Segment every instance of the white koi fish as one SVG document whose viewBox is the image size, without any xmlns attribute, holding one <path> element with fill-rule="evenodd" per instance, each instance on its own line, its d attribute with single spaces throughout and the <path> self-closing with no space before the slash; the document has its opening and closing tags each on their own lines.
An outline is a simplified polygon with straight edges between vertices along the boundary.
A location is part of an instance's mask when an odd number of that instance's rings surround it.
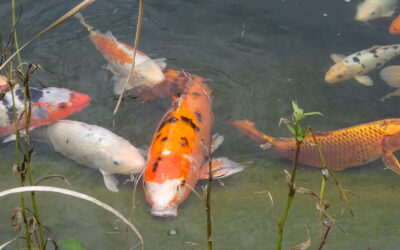
<svg viewBox="0 0 400 250">
<path fill-rule="evenodd" d="M 128 77 L 132 67 L 134 49 L 128 45 L 117 40 L 110 31 L 103 34 L 95 30 L 85 22 L 81 14 L 77 13 L 75 16 L 79 19 L 81 23 L 90 32 L 89 36 L 98 51 L 100 51 L 104 57 L 109 63 L 107 67 L 114 75 L 112 80 L 114 81 L 114 93 L 119 95 L 122 91 L 127 77 Z M 164 81 L 165 77 L 162 71 L 166 66 L 165 58 L 155 59 L 153 60 L 142 52 L 136 50 L 135 67 L 129 82 L 127 84 L 127 90 L 139 87 L 152 87 Z"/>
<path fill-rule="evenodd" d="M 329 83 L 335 83 L 354 78 L 360 83 L 367 86 L 373 86 L 373 80 L 365 74 L 373 70 L 373 69 L 381 67 L 387 62 L 400 54 L 400 43 L 395 45 L 381 46 L 374 46 L 368 49 L 357 52 L 346 57 L 342 55 L 334 54 L 330 56 L 335 63 L 327 72 L 325 76 L 325 81 Z"/>
<path fill-rule="evenodd" d="M 365 1 L 359 4 L 357 8 L 357 14 L 356 12 L 355 20 L 363 22 L 368 22 L 366 21 L 371 20 L 383 17 L 389 17 L 393 15 L 395 11 L 395 5 L 397 4 L 398 0 L 365 0 Z"/>
<path fill-rule="evenodd" d="M 53 146 L 55 150 L 68 158 L 73 160 L 80 164 L 93 168 L 99 169 L 103 176 L 106 188 L 111 191 L 118 192 L 118 180 L 111 174 L 122 174 L 127 175 L 140 173 L 145 168 L 145 161 L 138 149 L 133 146 L 130 142 L 106 129 L 95 125 L 90 125 L 79 121 L 61 120 L 49 125 L 32 130 L 32 138 L 42 142 L 46 142 Z"/>
</svg>

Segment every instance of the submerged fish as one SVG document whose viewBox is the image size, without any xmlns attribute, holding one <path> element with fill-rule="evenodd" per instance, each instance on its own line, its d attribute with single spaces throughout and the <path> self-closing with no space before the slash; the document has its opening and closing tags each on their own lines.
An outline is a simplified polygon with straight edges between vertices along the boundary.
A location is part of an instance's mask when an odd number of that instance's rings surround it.
<svg viewBox="0 0 400 250">
<path fill-rule="evenodd" d="M 355 18 L 355 20 L 365 22 L 375 19 L 383 17 L 389 17 L 393 15 L 395 11 L 396 7 L 394 6 L 397 4 L 398 0 L 365 0 L 365 1 L 359 4 L 357 8 L 357 12 Z"/>
<path fill-rule="evenodd" d="M 400 165 L 393 152 L 400 149 L 400 119 L 387 119 L 358 125 L 338 130 L 325 132 L 316 132 L 316 138 L 320 146 L 329 169 L 334 170 L 342 170 L 351 167 L 359 166 L 373 161 L 381 157 L 387 167 L 398 174 L 400 174 Z M 246 120 L 232 122 L 231 124 L 243 133 L 258 143 L 263 144 L 268 144 L 268 148 L 274 153 L 289 160 L 293 159 L 296 146 L 296 142 L 293 137 L 284 139 L 271 137 L 262 133 L 255 128 L 253 123 Z M 307 143 L 302 144 L 299 157 L 299 163 L 315 167 L 321 167 L 320 158 L 317 149 L 311 136 L 307 136 L 305 139 Z"/>
<path fill-rule="evenodd" d="M 89 36 L 98 51 L 100 51 L 104 57 L 109 63 L 107 67 L 114 74 L 113 78 L 114 84 L 114 93 L 119 95 L 122 91 L 127 77 L 128 77 L 132 67 L 134 49 L 128 45 L 117 40 L 110 31 L 103 34 L 95 30 L 90 26 L 86 24 L 81 14 L 79 13 L 74 16 L 80 19 L 81 24 L 86 27 L 89 32 Z M 136 50 L 135 62 L 135 66 L 130 80 L 127 84 L 127 89 L 130 89 L 138 87 L 152 87 L 163 81 L 165 78 L 162 71 L 166 66 L 165 59 L 152 59 L 142 52 Z"/>
<path fill-rule="evenodd" d="M 145 160 L 138 150 L 130 142 L 106 129 L 95 125 L 90 125 L 82 122 L 67 120 L 61 120 L 46 126 L 41 127 L 32 131 L 31 137 L 35 138 L 40 141 L 49 143 L 56 151 L 80 164 L 97 169 L 102 173 L 106 187 L 111 191 L 118 192 L 118 180 L 111 174 L 124 174 L 126 175 L 139 173 L 145 168 Z"/>
<path fill-rule="evenodd" d="M 391 24 L 389 28 L 389 33 L 392 34 L 400 34 L 400 15 L 394 19 Z"/>
<path fill-rule="evenodd" d="M 388 85 L 394 88 L 397 88 L 397 90 L 393 92 L 388 94 L 379 100 L 383 101 L 393 96 L 400 96 L 400 66 L 390 66 L 383 68 L 380 73 L 380 75 L 381 79 L 385 81 Z"/>
<path fill-rule="evenodd" d="M 212 144 L 211 132 L 212 120 L 210 90 L 207 85 L 203 83 L 204 79 L 194 75 L 189 76 L 183 73 L 177 73 L 176 81 L 182 80 L 188 85 L 185 93 L 173 98 L 172 104 L 163 117 L 154 135 L 152 143 L 148 153 L 148 159 L 146 168 L 144 174 L 144 189 L 147 201 L 152 205 L 151 214 L 155 216 L 177 216 L 177 208 L 180 203 L 184 201 L 196 184 L 199 179 L 208 179 L 209 156 L 218 146 L 223 140 L 223 136 L 215 136 Z M 211 161 L 213 174 L 214 178 L 221 178 L 240 171 L 243 169 L 240 165 L 231 161 L 226 158 L 216 158 Z"/>
<path fill-rule="evenodd" d="M 327 72 L 325 76 L 325 81 L 329 83 L 335 83 L 354 78 L 359 82 L 364 85 L 369 86 L 373 85 L 373 80 L 365 74 L 374 69 L 382 66 L 387 62 L 400 54 L 400 43 L 395 45 L 381 46 L 374 46 L 368 49 L 357 52 L 346 57 L 342 55 L 334 54 L 331 55 L 331 58 L 335 63 Z"/>
<path fill-rule="evenodd" d="M 64 118 L 84 108 L 89 104 L 90 100 L 88 95 L 62 88 L 51 87 L 46 89 L 29 88 L 31 100 L 31 114 L 29 128 L 33 128 L 48 124 Z M 11 91 L 6 93 L 4 97 L 0 102 L 0 137 L 7 136 L 15 132 L 14 115 L 13 108 L 12 93 Z M 17 88 L 13 90 L 15 96 L 16 116 L 18 119 L 21 117 L 19 127 L 20 129 L 25 128 L 25 116 L 21 116 L 24 112 L 24 96 L 23 89 Z M 12 136 L 9 138 L 5 141 L 13 139 Z"/>
</svg>

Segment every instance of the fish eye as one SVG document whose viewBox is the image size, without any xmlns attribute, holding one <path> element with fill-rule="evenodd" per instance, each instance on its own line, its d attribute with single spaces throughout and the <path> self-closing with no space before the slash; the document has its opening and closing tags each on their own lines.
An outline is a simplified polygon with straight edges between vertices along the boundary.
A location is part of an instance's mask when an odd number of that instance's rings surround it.
<svg viewBox="0 0 400 250">
<path fill-rule="evenodd" d="M 345 76 L 343 74 L 339 74 L 338 76 L 337 74 L 337 78 L 341 79 Z"/>
<path fill-rule="evenodd" d="M 374 12 L 371 12 L 370 16 L 371 14 L 371 16 L 375 15 L 375 11 L 372 11 Z"/>
<path fill-rule="evenodd" d="M 67 107 L 67 103 L 65 102 L 61 102 L 63 103 L 59 103 L 58 106 L 59 109 L 63 109 Z"/>
<path fill-rule="evenodd" d="M 114 165 L 119 165 L 119 161 L 115 160 L 113 162 Z"/>
<path fill-rule="evenodd" d="M 142 73 L 139 74 L 140 78 L 144 79 L 145 77 L 146 76 Z"/>
</svg>

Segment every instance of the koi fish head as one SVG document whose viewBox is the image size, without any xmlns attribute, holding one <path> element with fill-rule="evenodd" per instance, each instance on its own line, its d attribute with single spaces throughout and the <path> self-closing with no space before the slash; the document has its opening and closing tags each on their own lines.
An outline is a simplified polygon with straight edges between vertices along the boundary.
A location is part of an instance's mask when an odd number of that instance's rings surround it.
<svg viewBox="0 0 400 250">
<path fill-rule="evenodd" d="M 330 67 L 330 68 L 325 75 L 325 81 L 329 83 L 335 83 L 350 79 L 353 77 L 354 77 L 354 75 L 350 68 L 342 61 L 340 62 L 339 62 Z"/>
<path fill-rule="evenodd" d="M 157 159 L 149 161 L 149 166 L 146 168 L 144 180 L 144 189 L 147 200 L 152 207 L 151 212 L 152 216 L 168 217 L 173 216 L 177 216 L 178 212 L 177 209 L 179 204 L 186 199 L 191 190 L 191 188 L 195 183 L 194 173 L 188 174 L 191 170 L 190 161 L 185 158 L 173 156 L 169 156 L 165 157 L 158 157 Z"/>
<path fill-rule="evenodd" d="M 120 138 L 120 140 L 116 143 L 111 144 L 111 146 L 106 148 L 104 163 L 108 168 L 110 173 L 126 174 L 136 174 L 141 172 L 144 168 L 146 163 L 144 158 L 134 146 L 124 139 Z M 110 170 L 110 166 L 112 166 Z"/>
<path fill-rule="evenodd" d="M 135 69 L 134 70 L 138 79 L 138 82 L 142 85 L 149 86 L 151 87 L 156 85 L 164 81 L 165 80 L 165 76 L 161 69 L 159 65 L 149 58 L 148 59 L 137 65 L 135 65 Z"/>
<path fill-rule="evenodd" d="M 395 19 L 394 19 L 389 28 L 389 33 L 392 34 L 400 34 L 400 16 L 399 16 Z"/>
<path fill-rule="evenodd" d="M 355 18 L 355 20 L 363 22 L 367 22 L 368 20 L 372 20 L 380 17 L 381 15 L 380 11 L 381 13 L 380 6 L 382 4 L 373 1 L 369 1 L 367 0 L 357 6 L 357 12 Z"/>
<path fill-rule="evenodd" d="M 70 115 L 75 112 L 79 111 L 88 105 L 90 101 L 90 99 L 88 95 L 62 88 L 51 87 L 41 90 L 34 88 L 30 88 L 31 103 L 33 103 L 32 112 L 32 125 L 35 126 L 47 124 L 64 118 Z M 23 100 L 23 89 L 16 89 L 16 94 L 19 99 Z"/>
</svg>

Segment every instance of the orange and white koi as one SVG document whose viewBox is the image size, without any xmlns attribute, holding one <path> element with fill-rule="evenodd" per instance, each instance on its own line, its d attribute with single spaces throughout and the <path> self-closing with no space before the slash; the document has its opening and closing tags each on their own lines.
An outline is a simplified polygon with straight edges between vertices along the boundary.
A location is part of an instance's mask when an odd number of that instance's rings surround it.
<svg viewBox="0 0 400 250">
<path fill-rule="evenodd" d="M 117 40 L 110 31 L 103 34 L 98 31 L 93 30 L 93 28 L 87 24 L 85 22 L 81 14 L 78 12 L 75 16 L 79 19 L 81 23 L 90 32 L 89 36 L 96 49 L 101 52 L 104 57 L 109 63 L 107 67 L 114 75 L 113 77 L 114 85 L 114 93 L 119 95 L 122 91 L 126 80 L 131 70 L 133 61 L 134 49 L 130 46 Z M 157 59 L 152 59 L 142 52 L 136 50 L 135 63 L 135 67 L 129 82 L 127 82 L 127 89 L 131 89 L 141 87 L 152 87 L 163 81 L 165 78 L 162 70 L 166 67 L 165 58 Z"/>
<path fill-rule="evenodd" d="M 123 174 L 127 175 L 140 173 L 145 168 L 145 162 L 144 158 L 140 153 L 138 149 L 133 146 L 130 142 L 106 129 L 98 126 L 76 121 L 66 120 L 59 120 L 49 125 L 40 127 L 32 131 L 30 138 L 49 143 L 55 150 L 68 158 L 73 160 L 83 165 L 94 168 L 99 170 L 103 176 L 104 182 L 109 191 L 118 192 L 118 181 L 112 174 Z"/>
<path fill-rule="evenodd" d="M 151 212 L 152 215 L 165 217 L 170 216 L 177 216 L 177 208 L 180 203 L 184 201 L 196 184 L 199 179 L 204 179 L 208 178 L 208 164 L 209 155 L 222 143 L 223 137 L 219 135 L 215 136 L 212 144 L 211 132 L 212 120 L 210 90 L 201 77 L 194 75 L 189 75 L 175 71 L 177 77 L 171 81 L 187 85 L 185 92 L 173 98 L 172 104 L 163 117 L 154 135 L 152 143 L 148 153 L 147 164 L 144 174 L 144 189 L 147 201 L 152 205 Z M 222 157 L 211 160 L 213 174 L 214 178 L 221 178 L 240 171 L 243 169 L 240 165 Z"/>
<path fill-rule="evenodd" d="M 365 74 L 373 70 L 373 69 L 381 67 L 387 62 L 400 54 L 400 44 L 394 44 L 396 45 L 378 46 L 374 46 L 368 49 L 357 52 L 350 55 L 346 57 L 342 55 L 334 54 L 331 55 L 331 58 L 335 63 L 327 72 L 325 76 L 325 81 L 329 83 L 335 83 L 354 78 L 360 83 L 367 86 L 373 86 L 373 80 Z"/>
<path fill-rule="evenodd" d="M 396 7 L 394 6 L 397 4 L 398 0 L 365 0 L 365 1 L 359 4 L 357 8 L 357 12 L 355 18 L 355 20 L 363 22 L 367 22 L 367 21 L 383 17 L 389 17 L 393 15 L 395 11 Z"/>
<path fill-rule="evenodd" d="M 400 15 L 396 17 L 392 22 L 389 28 L 389 33 L 392 34 L 400 34 Z"/>
<path fill-rule="evenodd" d="M 394 151 L 400 150 L 400 119 L 385 119 L 338 130 L 325 132 L 317 132 L 316 137 L 328 167 L 333 170 L 342 170 L 351 167 L 359 166 L 373 161 L 381 157 L 387 167 L 398 174 L 400 174 L 400 164 L 393 154 Z M 253 123 L 246 120 L 232 122 L 230 124 L 255 141 L 261 144 L 267 144 L 266 147 L 274 153 L 287 159 L 292 160 L 295 152 L 296 142 L 293 138 L 275 138 L 264 134 L 256 129 Z M 299 163 L 315 167 L 321 167 L 320 157 L 312 136 L 306 136 L 305 139 L 307 143 L 303 143 L 300 152 L 299 159 Z"/>
<path fill-rule="evenodd" d="M 50 87 L 45 89 L 29 88 L 31 101 L 31 113 L 29 129 L 30 129 L 51 123 L 64 118 L 84 108 L 89 104 L 90 100 L 88 95 L 62 88 Z M 12 91 L 6 93 L 4 97 L 0 102 L 0 137 L 8 136 L 15 132 L 14 115 L 12 96 Z M 24 115 L 24 94 L 22 88 L 16 88 L 12 90 L 15 96 L 16 118 L 20 119 L 19 128 L 22 129 L 26 127 Z M 12 136 L 4 141 L 12 140 L 13 136 Z M 23 115 L 21 119 L 19 118 Z"/>
</svg>

